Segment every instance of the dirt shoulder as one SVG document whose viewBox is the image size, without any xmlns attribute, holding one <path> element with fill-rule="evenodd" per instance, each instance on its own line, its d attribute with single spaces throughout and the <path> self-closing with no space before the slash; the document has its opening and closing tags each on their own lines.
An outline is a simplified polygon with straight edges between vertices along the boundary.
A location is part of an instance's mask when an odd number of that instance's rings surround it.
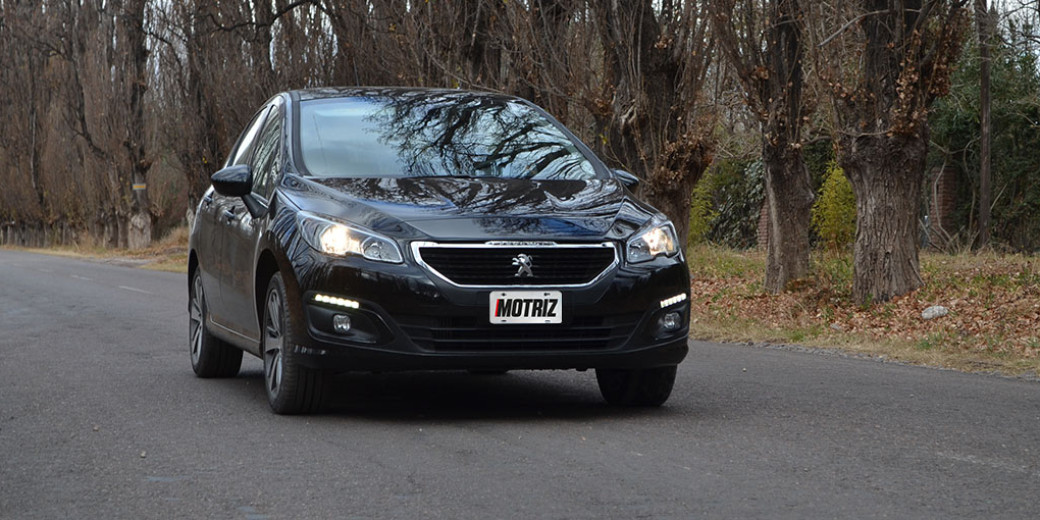
<svg viewBox="0 0 1040 520">
<path fill-rule="evenodd" d="M 1040 262 L 1036 257 L 995 255 L 946 255 L 922 253 L 921 264 L 925 287 L 887 303 L 862 307 L 851 302 L 852 257 L 817 255 L 813 260 L 814 274 L 783 294 L 773 295 L 761 291 L 765 260 L 763 251 L 736 252 L 698 245 L 690 253 L 692 302 L 691 336 L 705 340 L 801 345 L 918 364 L 1034 378 L 1040 375 Z M 931 308 L 930 314 L 943 314 L 928 320 L 922 315 Z"/>
<path fill-rule="evenodd" d="M 160 271 L 187 273 L 187 248 L 172 248 L 150 252 L 134 252 L 123 250 L 99 250 L 75 248 L 26 248 L 3 246 L 7 249 L 50 255 L 74 258 L 95 262 Z"/>
<path fill-rule="evenodd" d="M 110 249 L 92 245 L 64 246 L 48 248 L 27 248 L 3 246 L 8 249 L 75 258 L 117 265 L 162 271 L 187 273 L 188 232 L 186 227 L 175 229 L 161 240 L 156 242 L 149 248 L 133 251 L 121 249 Z"/>
</svg>

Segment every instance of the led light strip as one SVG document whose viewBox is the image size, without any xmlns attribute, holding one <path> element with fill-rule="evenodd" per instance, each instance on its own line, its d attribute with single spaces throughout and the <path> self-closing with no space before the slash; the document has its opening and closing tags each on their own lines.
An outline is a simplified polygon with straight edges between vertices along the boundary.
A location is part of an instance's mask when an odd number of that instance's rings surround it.
<svg viewBox="0 0 1040 520">
<path fill-rule="evenodd" d="M 684 293 L 683 293 L 661 301 L 659 307 L 664 308 L 677 304 L 686 300 L 688 296 Z"/>
<path fill-rule="evenodd" d="M 322 294 L 316 294 L 313 299 L 315 302 L 333 305 L 346 308 L 359 309 L 360 303 L 356 301 L 343 298 L 335 297 Z"/>
</svg>

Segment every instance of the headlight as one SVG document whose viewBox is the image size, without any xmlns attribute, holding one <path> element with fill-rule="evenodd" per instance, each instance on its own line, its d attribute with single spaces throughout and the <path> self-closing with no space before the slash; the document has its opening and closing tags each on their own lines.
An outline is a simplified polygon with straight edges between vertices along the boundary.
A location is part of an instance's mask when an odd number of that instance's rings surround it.
<svg viewBox="0 0 1040 520">
<path fill-rule="evenodd" d="M 390 239 L 374 233 L 305 212 L 301 212 L 296 216 L 301 235 L 308 244 L 316 250 L 329 255 L 344 256 L 351 254 L 359 255 L 371 260 L 392 263 L 401 263 L 403 258 L 397 245 Z"/>
<path fill-rule="evenodd" d="M 673 256 L 678 250 L 678 242 L 673 225 L 669 222 L 654 221 L 649 227 L 637 233 L 627 244 L 627 259 L 629 263 L 636 263 L 648 261 L 660 255 Z"/>
</svg>

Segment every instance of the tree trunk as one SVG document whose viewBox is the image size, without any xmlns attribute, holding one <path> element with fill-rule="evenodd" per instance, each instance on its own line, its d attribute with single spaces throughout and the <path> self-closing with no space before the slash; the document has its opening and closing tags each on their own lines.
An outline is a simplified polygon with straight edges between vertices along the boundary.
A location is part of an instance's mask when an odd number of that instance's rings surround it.
<svg viewBox="0 0 1040 520">
<path fill-rule="evenodd" d="M 990 83 L 990 55 L 991 25 L 986 0 L 975 0 L 975 13 L 979 44 L 980 60 L 980 171 L 979 239 L 978 246 L 984 248 L 989 246 L 991 226 L 991 200 L 992 196 L 991 175 L 991 106 Z"/>
<path fill-rule="evenodd" d="M 144 249 L 151 245 L 152 232 L 151 219 L 151 215 L 145 211 L 140 211 L 131 215 L 128 220 L 127 239 L 127 248 L 133 250 Z"/>
<path fill-rule="evenodd" d="M 104 243 L 106 248 L 113 249 L 119 247 L 119 240 L 118 219 L 114 213 L 108 212 L 103 217 L 104 235 Z"/>
<path fill-rule="evenodd" d="M 788 148 L 787 153 L 766 155 L 765 174 L 769 229 L 767 237 L 767 265 L 764 289 L 775 294 L 785 290 L 790 282 L 808 276 L 810 267 L 809 256 L 810 246 L 808 233 L 814 196 L 808 171 L 803 162 L 800 150 Z M 764 152 L 780 150 L 764 146 Z"/>
<path fill-rule="evenodd" d="M 803 118 L 807 112 L 803 104 L 802 36 L 798 28 L 797 19 L 804 14 L 797 0 L 774 0 L 769 7 L 774 21 L 767 29 L 769 48 L 765 61 L 771 71 L 768 80 L 761 81 L 759 105 L 769 107 L 764 123 L 763 154 L 765 166 L 766 196 L 768 200 L 770 229 L 767 241 L 767 266 L 764 290 L 775 293 L 785 290 L 790 282 L 809 275 L 809 230 L 811 219 L 811 209 L 814 198 L 810 177 L 801 155 L 801 129 Z"/>
<path fill-rule="evenodd" d="M 117 213 L 116 219 L 117 233 L 117 248 L 122 249 L 127 249 L 129 242 L 130 222 L 130 218 L 128 214 L 121 213 Z"/>
<path fill-rule="evenodd" d="M 857 227 L 854 248 L 854 267 L 853 300 L 862 305 L 886 301 L 923 286 L 918 257 L 919 234 L 918 217 L 927 156 L 927 133 L 913 137 L 860 136 L 856 138 L 842 138 L 841 164 L 856 196 L 857 214 Z"/>
<path fill-rule="evenodd" d="M 791 281 L 809 276 L 809 239 L 810 211 L 814 197 L 810 178 L 801 155 L 801 127 L 809 111 L 802 100 L 803 82 L 803 35 L 799 24 L 806 14 L 798 0 L 775 0 L 742 3 L 718 0 L 711 3 L 714 36 L 731 64 L 745 92 L 745 103 L 760 122 L 762 133 L 762 156 L 765 167 L 766 202 L 768 230 L 766 234 L 767 262 L 764 290 L 774 293 L 783 292 Z"/>
<path fill-rule="evenodd" d="M 844 37 L 845 43 L 831 43 L 831 35 L 816 49 L 828 47 L 835 52 L 829 56 L 830 68 L 822 73 L 832 93 L 838 127 L 838 159 L 856 195 L 857 227 L 854 249 L 853 299 L 860 304 L 886 301 L 922 286 L 918 254 L 920 231 L 918 223 L 929 141 L 928 111 L 935 99 L 948 93 L 952 67 L 959 55 L 967 22 L 962 2 L 947 2 L 940 0 L 864 0 L 853 5 L 861 20 L 851 32 L 827 33 Z"/>
<path fill-rule="evenodd" d="M 129 119 L 126 123 L 128 132 L 123 143 L 127 153 L 132 182 L 131 193 L 131 214 L 128 235 L 128 245 L 130 249 L 139 249 L 147 247 L 151 244 L 154 217 L 151 213 L 151 205 L 147 184 L 147 175 L 152 163 L 148 156 L 145 144 L 146 140 L 144 102 L 144 96 L 147 89 L 147 60 L 148 52 L 145 39 L 145 0 L 130 0 L 127 4 L 125 14 L 121 18 L 123 33 L 129 51 L 126 65 L 128 69 L 124 81 L 129 82 Z"/>
</svg>

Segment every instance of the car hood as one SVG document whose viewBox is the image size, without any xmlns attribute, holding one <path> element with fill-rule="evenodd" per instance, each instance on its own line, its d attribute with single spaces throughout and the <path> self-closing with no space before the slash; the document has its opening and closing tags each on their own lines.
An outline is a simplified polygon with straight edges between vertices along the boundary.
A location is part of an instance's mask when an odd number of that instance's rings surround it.
<svg viewBox="0 0 1040 520">
<path fill-rule="evenodd" d="M 419 178 L 339 178 L 329 179 L 297 178 L 288 184 L 292 198 L 301 209 L 351 222 L 399 238 L 446 240 L 535 239 L 620 239 L 628 236 L 652 218 L 656 212 L 632 198 L 619 182 L 612 179 L 584 181 L 438 177 Z"/>
</svg>

